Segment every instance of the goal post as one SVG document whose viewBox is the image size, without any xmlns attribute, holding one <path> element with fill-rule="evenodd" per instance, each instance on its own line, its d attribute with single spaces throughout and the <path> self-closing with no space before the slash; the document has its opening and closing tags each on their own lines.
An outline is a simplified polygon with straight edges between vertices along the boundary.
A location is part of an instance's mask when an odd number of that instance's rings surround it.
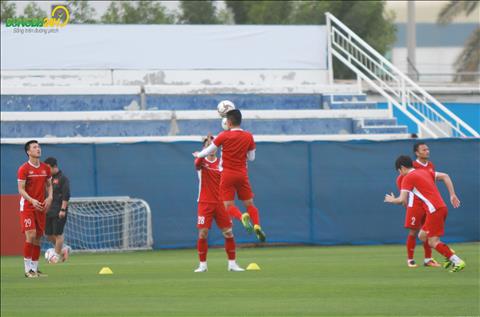
<svg viewBox="0 0 480 317">
<path fill-rule="evenodd" d="M 66 225 L 64 231 L 65 239 L 65 243 L 71 247 L 73 251 L 99 252 L 112 251 L 147 250 L 152 249 L 153 241 L 152 235 L 151 212 L 150 208 L 147 202 L 141 199 L 133 198 L 126 196 L 120 197 L 90 197 L 74 198 L 70 199 L 69 204 Z"/>
</svg>

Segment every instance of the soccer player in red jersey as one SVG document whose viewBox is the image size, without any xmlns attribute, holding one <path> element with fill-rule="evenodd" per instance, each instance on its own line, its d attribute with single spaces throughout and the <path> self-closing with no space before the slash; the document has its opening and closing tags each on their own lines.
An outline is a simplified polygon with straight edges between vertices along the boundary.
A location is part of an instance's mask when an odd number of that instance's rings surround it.
<svg viewBox="0 0 480 317">
<path fill-rule="evenodd" d="M 214 151 L 205 158 L 195 158 L 195 167 L 198 173 L 199 183 L 198 210 L 197 226 L 199 230 L 199 234 L 197 244 L 197 248 L 200 262 L 199 267 L 193 272 L 204 272 L 208 271 L 207 262 L 208 243 L 207 242 L 208 232 L 211 227 L 213 218 L 225 237 L 225 249 L 228 259 L 228 270 L 237 272 L 244 271 L 236 262 L 236 248 L 232 228 L 232 221 L 224 206 L 219 194 L 220 182 L 220 177 L 219 161 L 216 155 L 216 151 Z M 203 141 L 204 149 L 212 143 L 213 137 L 209 134 Z"/>
<path fill-rule="evenodd" d="M 423 208 L 423 202 L 417 197 L 410 192 L 408 204 L 406 207 L 405 228 L 409 229 L 406 243 L 407 251 L 407 265 L 410 267 L 418 267 L 414 260 L 414 251 L 416 244 L 416 237 L 424 222 L 426 217 L 425 211 Z M 425 169 L 431 172 L 435 172 L 435 166 L 429 159 L 430 152 L 426 143 L 422 142 L 418 142 L 414 144 L 413 151 L 417 159 L 413 163 L 413 167 L 416 169 Z M 438 267 L 441 265 L 433 259 L 431 247 L 429 246 L 428 241 L 423 242 L 425 256 L 424 259 L 424 266 L 431 267 Z M 454 190 L 453 185 L 449 187 L 449 183 L 445 183 L 450 194 L 450 199 L 453 205 L 459 202 Z M 402 179 L 404 177 L 400 174 L 397 179 L 397 187 L 400 192 Z"/>
<path fill-rule="evenodd" d="M 41 153 L 41 148 L 36 140 L 31 140 L 25 144 L 24 149 L 28 157 L 28 161 L 19 167 L 17 174 L 18 182 L 18 190 L 21 196 L 20 201 L 20 218 L 22 231 L 25 235 L 24 252 L 24 260 L 25 276 L 29 278 L 33 278 L 46 275 L 38 270 L 38 262 L 40 255 L 40 242 L 44 232 L 46 217 L 46 212 L 50 207 L 53 198 L 52 193 L 51 172 L 48 165 L 40 161 Z"/>
<path fill-rule="evenodd" d="M 409 193 L 412 193 L 420 199 L 426 212 L 426 219 L 419 233 L 419 238 L 423 241 L 428 241 L 430 246 L 446 257 L 447 261 L 443 267 L 453 266 L 450 272 L 457 272 L 465 268 L 465 262 L 461 259 L 445 244 L 439 238 L 444 235 L 444 228 L 448 210 L 436 186 L 435 181 L 440 179 L 449 184 L 447 187 L 454 187 L 448 174 L 430 171 L 423 169 L 414 169 L 412 159 L 407 156 L 399 156 L 395 162 L 395 166 L 399 173 L 404 176 L 401 186 L 401 192 L 399 197 L 395 197 L 393 193 L 385 195 L 384 202 L 395 204 L 407 204 Z M 457 199 L 453 204 L 453 208 L 458 208 L 461 202 Z"/>
<path fill-rule="evenodd" d="M 237 109 L 228 111 L 226 115 L 228 130 L 224 131 L 217 136 L 211 144 L 200 152 L 193 152 L 194 157 L 205 157 L 209 154 L 215 151 L 218 147 L 222 146 L 222 156 L 220 164 L 221 174 L 220 193 L 227 211 L 231 216 L 241 221 L 245 228 L 250 232 L 252 231 L 251 220 L 254 224 L 253 228 L 259 241 L 263 242 L 266 240 L 266 236 L 261 227 L 258 210 L 254 204 L 253 199 L 254 195 L 251 188 L 248 176 L 247 165 L 247 159 L 251 161 L 255 160 L 255 143 L 252 134 L 240 128 L 242 117 L 241 112 Z M 235 193 L 237 193 L 239 199 L 242 200 L 247 210 L 243 215 L 234 203 Z"/>
</svg>

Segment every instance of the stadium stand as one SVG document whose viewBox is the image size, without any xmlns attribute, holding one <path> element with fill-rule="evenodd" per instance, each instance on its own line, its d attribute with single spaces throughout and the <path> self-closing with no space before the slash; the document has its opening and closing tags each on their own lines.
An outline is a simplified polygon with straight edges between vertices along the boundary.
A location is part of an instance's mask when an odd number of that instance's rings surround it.
<svg viewBox="0 0 480 317">
<path fill-rule="evenodd" d="M 232 100 L 238 108 L 247 112 L 244 127 L 256 134 L 276 135 L 285 134 L 407 134 L 407 127 L 398 125 L 396 120 L 385 109 L 377 109 L 377 103 L 368 102 L 364 94 L 337 94 L 333 95 L 311 94 L 258 94 L 164 95 L 154 94 L 146 96 L 145 105 L 140 105 L 142 97 L 138 94 L 97 95 L 2 95 L 1 108 L 3 114 L 1 132 L 4 138 L 43 137 L 108 136 L 112 137 L 127 136 L 198 135 L 199 131 L 220 131 L 219 119 L 214 110 L 218 102 L 225 99 Z M 140 108 L 147 108 L 143 112 Z"/>
</svg>

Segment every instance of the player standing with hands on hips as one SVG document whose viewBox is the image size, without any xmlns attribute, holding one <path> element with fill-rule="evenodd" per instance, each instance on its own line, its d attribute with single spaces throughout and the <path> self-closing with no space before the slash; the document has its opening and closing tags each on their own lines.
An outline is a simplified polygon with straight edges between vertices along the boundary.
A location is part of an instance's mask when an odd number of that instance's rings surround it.
<svg viewBox="0 0 480 317">
<path fill-rule="evenodd" d="M 25 235 L 24 252 L 24 259 L 25 277 L 30 278 L 35 278 L 41 276 L 47 276 L 38 269 L 38 262 L 40 255 L 40 245 L 41 239 L 44 233 L 46 218 L 46 211 L 49 209 L 52 202 L 52 193 L 51 172 L 49 166 L 40 161 L 41 153 L 41 148 L 37 140 L 30 140 L 25 144 L 24 149 L 28 157 L 28 161 L 20 166 L 17 172 L 18 186 L 18 191 L 21 196 L 20 201 L 20 218 L 22 231 Z"/>
<path fill-rule="evenodd" d="M 254 195 L 249 182 L 247 166 L 247 159 L 252 162 L 255 158 L 255 142 L 251 133 L 241 129 L 242 113 L 237 109 L 227 111 L 226 117 L 228 130 L 221 132 L 208 147 L 199 152 L 194 152 L 193 156 L 197 158 L 202 158 L 207 156 L 221 146 L 222 148 L 222 155 L 220 163 L 221 176 L 220 187 L 220 194 L 228 213 L 233 217 L 240 220 L 249 233 L 253 230 L 251 222 L 253 222 L 253 229 L 259 241 L 263 242 L 266 240 L 266 236 L 261 227 L 258 210 L 254 204 L 253 199 Z M 242 214 L 240 210 L 234 205 L 235 193 L 237 193 L 239 199 L 242 200 L 248 212 Z"/>
</svg>

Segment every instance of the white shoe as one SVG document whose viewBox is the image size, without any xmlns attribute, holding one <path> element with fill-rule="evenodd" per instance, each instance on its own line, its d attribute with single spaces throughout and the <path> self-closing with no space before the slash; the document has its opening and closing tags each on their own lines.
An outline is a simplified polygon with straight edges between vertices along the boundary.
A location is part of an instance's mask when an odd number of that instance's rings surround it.
<svg viewBox="0 0 480 317">
<path fill-rule="evenodd" d="M 208 271 L 208 267 L 205 265 L 199 265 L 199 267 L 193 271 L 196 273 L 206 272 Z"/>
<path fill-rule="evenodd" d="M 246 270 L 237 265 L 237 263 L 233 263 L 228 265 L 228 271 L 238 272 L 242 272 Z"/>
</svg>

